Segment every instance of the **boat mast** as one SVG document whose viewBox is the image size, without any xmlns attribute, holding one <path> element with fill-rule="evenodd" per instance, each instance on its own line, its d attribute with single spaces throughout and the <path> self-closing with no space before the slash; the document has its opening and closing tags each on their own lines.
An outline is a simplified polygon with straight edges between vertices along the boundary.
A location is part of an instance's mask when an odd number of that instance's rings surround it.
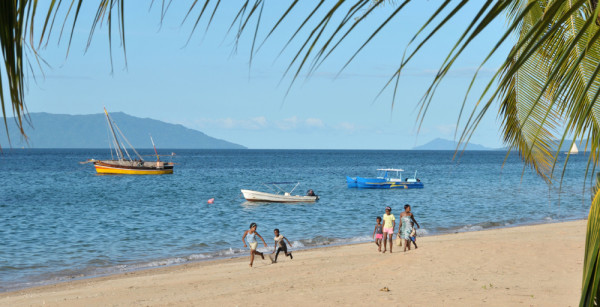
<svg viewBox="0 0 600 307">
<path fill-rule="evenodd" d="M 151 135 L 150 136 L 151 140 L 155 153 L 157 157 L 157 162 L 160 161 L 159 154 L 157 152 L 157 148 L 156 150 L 155 144 Z"/>
<path fill-rule="evenodd" d="M 114 139 L 116 143 L 116 151 L 119 158 L 119 160 L 121 160 L 125 157 L 124 156 L 122 152 L 120 144 L 117 138 L 111 121 L 108 113 L 106 109 L 104 108 L 105 113 L 107 118 L 108 123 L 113 135 Z"/>
</svg>

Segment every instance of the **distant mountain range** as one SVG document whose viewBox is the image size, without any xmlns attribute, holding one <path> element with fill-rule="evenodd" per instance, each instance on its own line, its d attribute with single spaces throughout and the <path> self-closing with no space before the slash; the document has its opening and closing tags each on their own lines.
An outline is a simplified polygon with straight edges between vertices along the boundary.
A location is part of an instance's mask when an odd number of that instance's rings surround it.
<svg viewBox="0 0 600 307">
<path fill-rule="evenodd" d="M 413 150 L 457 150 L 457 142 L 450 140 L 439 138 L 437 138 L 423 145 L 414 147 Z M 489 148 L 478 144 L 468 143 L 466 149 L 467 150 L 502 150 L 500 149 Z M 462 146 L 458 149 L 463 150 Z"/>
<path fill-rule="evenodd" d="M 104 114 L 78 115 L 39 113 L 29 113 L 32 126 L 26 124 L 25 131 L 29 138 L 29 143 L 25 142 L 19 133 L 14 118 L 7 118 L 12 147 L 45 148 L 107 148 L 109 137 L 106 118 Z M 135 148 L 153 148 L 149 136 L 151 134 L 158 148 L 181 149 L 244 149 L 244 146 L 211 137 L 199 131 L 187 128 L 182 125 L 166 123 L 158 120 L 135 117 L 121 112 L 109 113 L 121 130 Z M 8 140 L 5 131 L 1 128 L 0 135 L 0 146 L 8 147 Z"/>
<path fill-rule="evenodd" d="M 423 145 L 414 147 L 413 150 L 457 150 L 457 143 L 451 140 L 439 138 L 437 138 Z M 489 148 L 479 144 L 469 143 L 468 142 L 466 150 L 499 151 L 507 151 L 507 147 L 499 148 Z M 572 140 L 565 140 L 562 145 L 560 151 L 565 152 L 570 149 Z M 580 140 L 577 144 L 579 151 L 584 151 L 585 145 L 587 142 L 587 140 Z M 557 145 L 561 140 L 555 140 Z M 463 150 L 462 145 L 458 150 Z"/>
</svg>

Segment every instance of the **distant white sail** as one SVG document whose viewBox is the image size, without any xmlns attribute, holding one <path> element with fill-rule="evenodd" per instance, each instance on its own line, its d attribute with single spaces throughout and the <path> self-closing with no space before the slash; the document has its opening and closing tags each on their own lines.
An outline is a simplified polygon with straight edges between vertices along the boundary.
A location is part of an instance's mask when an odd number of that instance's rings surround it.
<svg viewBox="0 0 600 307">
<path fill-rule="evenodd" d="M 577 147 L 575 143 L 574 142 L 569 152 L 569 154 L 578 154 L 578 152 L 579 152 Z"/>
</svg>

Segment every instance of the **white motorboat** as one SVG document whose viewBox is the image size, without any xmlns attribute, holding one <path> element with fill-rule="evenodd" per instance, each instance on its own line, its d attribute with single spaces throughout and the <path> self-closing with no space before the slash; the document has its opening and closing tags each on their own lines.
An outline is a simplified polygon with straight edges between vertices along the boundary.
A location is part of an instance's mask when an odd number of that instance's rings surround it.
<svg viewBox="0 0 600 307">
<path fill-rule="evenodd" d="M 293 192 L 299 184 L 298 182 L 291 191 L 287 192 L 277 185 L 284 184 L 291 184 L 288 182 L 276 182 L 274 183 L 267 183 L 275 187 L 280 191 L 274 193 L 270 193 L 258 191 L 243 189 L 241 191 L 244 197 L 247 201 L 268 202 L 290 203 L 295 202 L 315 202 L 320 198 L 311 190 L 308 191 L 307 195 L 292 195 Z M 267 187 L 269 186 L 265 184 Z"/>
</svg>

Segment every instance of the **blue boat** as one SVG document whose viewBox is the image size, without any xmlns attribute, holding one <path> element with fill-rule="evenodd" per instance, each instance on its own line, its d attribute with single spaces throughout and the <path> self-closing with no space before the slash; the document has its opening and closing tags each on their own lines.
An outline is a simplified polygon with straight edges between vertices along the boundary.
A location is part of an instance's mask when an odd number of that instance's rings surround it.
<svg viewBox="0 0 600 307">
<path fill-rule="evenodd" d="M 357 180 L 354 178 L 352 178 L 348 176 L 346 176 L 346 177 L 348 188 L 357 188 L 358 186 L 357 184 Z"/>
<path fill-rule="evenodd" d="M 402 172 L 405 170 L 399 169 L 378 169 L 377 177 L 373 178 L 366 178 L 357 176 L 356 178 L 346 177 L 348 188 L 359 188 L 382 189 L 404 189 L 423 188 L 424 186 L 422 182 L 416 176 L 416 170 L 413 178 L 408 178 L 402 179 Z"/>
</svg>

